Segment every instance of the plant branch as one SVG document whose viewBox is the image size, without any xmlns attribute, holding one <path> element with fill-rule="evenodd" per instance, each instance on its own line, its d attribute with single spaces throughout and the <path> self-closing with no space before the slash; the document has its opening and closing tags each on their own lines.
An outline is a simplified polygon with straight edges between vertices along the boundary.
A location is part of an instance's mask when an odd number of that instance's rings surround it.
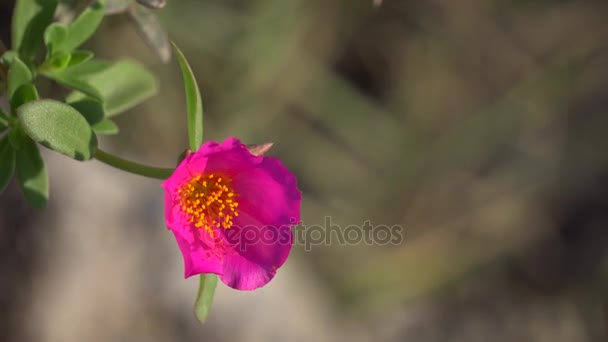
<svg viewBox="0 0 608 342">
<path fill-rule="evenodd" d="M 166 168 L 159 168 L 137 163 L 112 155 L 100 149 L 96 149 L 94 158 L 106 164 L 118 169 L 131 173 L 151 178 L 164 179 L 168 178 L 174 171 L 174 169 Z"/>
</svg>

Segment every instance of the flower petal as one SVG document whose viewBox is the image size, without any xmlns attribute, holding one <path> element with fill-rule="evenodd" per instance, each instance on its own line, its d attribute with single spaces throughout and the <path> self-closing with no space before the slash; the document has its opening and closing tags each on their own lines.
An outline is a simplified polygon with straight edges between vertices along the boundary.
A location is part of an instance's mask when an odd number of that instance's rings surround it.
<svg viewBox="0 0 608 342">
<path fill-rule="evenodd" d="M 259 166 L 263 161 L 263 157 L 257 157 L 253 155 L 247 150 L 246 146 L 236 139 L 227 139 L 215 152 L 207 156 L 208 160 L 205 170 L 206 173 L 218 173 L 233 177 L 238 174 L 251 170 Z M 230 149 L 221 150 L 221 148 L 225 148 L 230 145 Z"/>
<path fill-rule="evenodd" d="M 202 145 L 197 152 L 191 152 L 183 159 L 170 177 L 164 181 L 162 185 L 165 189 L 174 191 L 185 182 L 189 181 L 193 176 L 202 173 L 206 173 L 210 172 L 207 166 L 209 157 L 222 152 L 232 152 L 239 149 L 241 145 L 244 146 L 238 139 L 232 138 L 227 138 L 221 145 L 214 141 L 207 142 Z"/>
<path fill-rule="evenodd" d="M 194 152 L 198 155 L 206 157 L 219 152 L 226 151 L 230 151 L 243 144 L 238 139 L 231 137 L 226 139 L 220 144 L 214 141 L 209 141 L 205 143 L 200 147 L 198 151 Z"/>
<path fill-rule="evenodd" d="M 290 252 L 293 239 L 293 234 L 289 226 L 277 226 L 263 225 L 254 218 L 245 213 L 240 215 L 232 228 L 225 230 L 224 234 L 226 242 L 230 244 L 234 250 L 225 256 L 224 261 L 222 281 L 231 287 L 243 290 L 251 290 L 263 286 L 274 277 L 276 270 L 284 264 Z"/>
<path fill-rule="evenodd" d="M 229 287 L 240 290 L 253 290 L 263 286 L 269 282 L 273 278 L 277 271 L 273 269 L 267 269 L 236 254 L 225 257 L 224 263 L 223 274 L 220 275 L 220 279 Z"/>
<path fill-rule="evenodd" d="M 198 236 L 187 230 L 177 231 L 172 229 L 175 237 L 184 259 L 184 266 L 185 278 L 198 274 L 205 273 L 209 273 L 222 274 L 223 270 L 222 261 L 222 256 L 217 253 L 212 253 L 212 248 L 209 248 L 209 242 L 205 242 Z M 203 230 L 199 229 L 201 234 L 208 234 Z"/>
<path fill-rule="evenodd" d="M 207 162 L 207 158 L 204 158 L 194 153 L 189 153 L 184 159 L 178 166 L 170 177 L 165 180 L 162 184 L 166 191 L 171 193 L 173 196 L 177 190 L 183 183 L 187 182 L 195 175 L 204 172 Z"/>
<path fill-rule="evenodd" d="M 297 183 L 296 179 L 283 165 L 279 160 L 265 156 L 259 167 L 239 174 L 234 177 L 232 185 L 238 194 L 239 208 L 239 212 L 244 212 L 255 218 L 259 222 L 269 225 L 281 226 L 284 225 L 297 225 L 300 221 L 301 194 L 297 187 Z"/>
</svg>

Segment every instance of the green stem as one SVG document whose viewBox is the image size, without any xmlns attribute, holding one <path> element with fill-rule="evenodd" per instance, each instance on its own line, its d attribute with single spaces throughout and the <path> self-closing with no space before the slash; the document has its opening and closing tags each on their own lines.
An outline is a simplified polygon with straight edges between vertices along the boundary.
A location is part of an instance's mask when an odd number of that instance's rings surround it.
<svg viewBox="0 0 608 342">
<path fill-rule="evenodd" d="M 195 314 L 201 323 L 205 322 L 209 313 L 217 284 L 218 278 L 217 274 L 201 274 L 199 282 L 199 288 L 195 304 Z"/>
<path fill-rule="evenodd" d="M 1 110 L 0 112 L 0 127 L 7 127 L 9 126 L 9 122 L 8 121 L 1 113 Z"/>
<path fill-rule="evenodd" d="M 95 153 L 95 158 L 100 161 L 115 168 L 131 173 L 147 177 L 161 179 L 167 179 L 174 171 L 174 169 L 153 167 L 141 164 L 126 160 L 108 153 L 98 148 Z"/>
</svg>

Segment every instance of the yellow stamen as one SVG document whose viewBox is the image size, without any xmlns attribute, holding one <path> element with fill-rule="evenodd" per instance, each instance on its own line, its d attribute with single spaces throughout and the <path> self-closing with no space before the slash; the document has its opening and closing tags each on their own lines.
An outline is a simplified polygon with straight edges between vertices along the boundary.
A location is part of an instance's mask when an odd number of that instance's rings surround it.
<svg viewBox="0 0 608 342">
<path fill-rule="evenodd" d="M 213 233 L 213 229 L 221 227 L 228 230 L 233 224 L 233 217 L 238 217 L 238 212 L 236 209 L 238 206 L 237 195 L 234 191 L 231 186 L 230 178 L 224 177 L 217 177 L 213 174 L 200 174 L 195 176 L 188 182 L 183 185 L 177 191 L 181 199 L 181 208 L 187 214 L 189 222 L 198 228 L 203 228 L 211 234 Z"/>
</svg>

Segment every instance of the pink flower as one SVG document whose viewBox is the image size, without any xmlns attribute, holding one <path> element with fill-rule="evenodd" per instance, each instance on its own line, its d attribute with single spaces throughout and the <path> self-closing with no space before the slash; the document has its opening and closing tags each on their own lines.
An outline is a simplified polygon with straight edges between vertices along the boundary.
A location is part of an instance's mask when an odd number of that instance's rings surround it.
<svg viewBox="0 0 608 342">
<path fill-rule="evenodd" d="M 165 213 L 167 226 L 174 234 L 184 259 L 186 278 L 197 274 L 208 273 L 218 274 L 221 280 L 230 287 L 241 290 L 252 290 L 267 284 L 286 260 L 290 251 L 293 238 L 291 227 L 300 221 L 301 194 L 294 175 L 286 169 L 280 161 L 274 158 L 252 155 L 238 139 L 228 138 L 222 144 L 207 142 L 197 151 L 187 155 L 174 172 L 163 184 L 165 191 Z"/>
</svg>

